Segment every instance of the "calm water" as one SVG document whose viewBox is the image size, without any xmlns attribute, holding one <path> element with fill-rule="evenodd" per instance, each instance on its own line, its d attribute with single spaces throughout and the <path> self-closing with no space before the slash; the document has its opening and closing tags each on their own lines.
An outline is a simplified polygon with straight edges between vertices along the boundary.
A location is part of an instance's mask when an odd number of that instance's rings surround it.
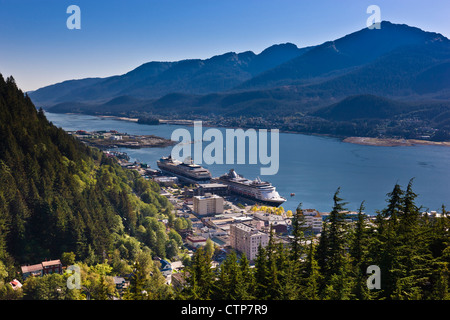
<svg viewBox="0 0 450 320">
<path fill-rule="evenodd" d="M 372 214 L 386 206 L 386 195 L 397 182 L 405 188 L 411 178 L 415 178 L 414 183 L 414 191 L 419 194 L 416 203 L 430 210 L 440 210 L 442 203 L 450 208 L 450 148 L 436 146 L 384 147 L 366 146 L 344 143 L 337 139 L 296 134 L 280 133 L 280 164 L 278 174 L 270 176 L 260 176 L 262 180 L 270 181 L 287 200 L 283 205 L 286 210 L 295 209 L 299 203 L 303 202 L 303 208 L 315 208 L 321 211 L 330 211 L 332 204 L 332 197 L 337 188 L 341 187 L 341 197 L 348 201 L 347 209 L 356 210 L 362 201 L 365 201 L 366 213 Z M 57 126 L 67 130 L 115 130 L 132 134 L 153 134 L 170 139 L 172 132 L 181 127 L 173 125 L 142 125 L 132 122 L 107 119 L 84 115 L 51 114 L 47 112 L 46 117 Z M 157 168 L 156 162 L 160 157 L 169 155 L 173 147 L 165 148 L 133 149 L 119 149 L 128 153 L 132 161 L 137 160 L 148 164 L 153 168 Z M 218 176 L 233 168 L 239 173 L 247 178 L 253 179 L 260 175 L 260 164 L 252 165 L 205 165 L 214 176 Z M 203 142 L 204 147 L 210 143 Z M 291 192 L 296 195 L 291 197 Z M 192 128 L 186 128 L 192 132 Z"/>
</svg>

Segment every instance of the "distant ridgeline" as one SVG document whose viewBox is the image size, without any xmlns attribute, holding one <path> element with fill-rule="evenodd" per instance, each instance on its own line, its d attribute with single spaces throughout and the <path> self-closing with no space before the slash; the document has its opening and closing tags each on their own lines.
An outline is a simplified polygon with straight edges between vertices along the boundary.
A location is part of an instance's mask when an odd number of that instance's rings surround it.
<svg viewBox="0 0 450 320">
<path fill-rule="evenodd" d="M 101 151 L 86 146 L 49 122 L 41 110 L 37 111 L 30 98 L 18 89 L 12 76 L 5 80 L 0 74 L 0 271 L 5 270 L 13 277 L 18 265 L 35 263 L 49 259 L 59 259 L 64 252 L 74 252 L 77 260 L 91 264 L 100 263 L 105 260 L 133 262 L 142 250 L 151 249 L 155 255 L 169 258 L 177 253 L 165 230 L 164 224 L 157 219 L 173 219 L 172 206 L 164 196 L 159 195 L 159 186 L 140 177 L 136 171 L 122 169 L 113 159 L 109 159 Z"/>
<path fill-rule="evenodd" d="M 440 141 L 450 140 L 450 40 L 440 34 L 426 31 L 410 26 L 382 21 L 380 30 L 365 28 L 342 37 L 316 46 L 301 48 L 289 43 L 271 46 L 259 54 L 248 52 L 237 53 L 231 52 L 205 59 L 193 59 L 174 62 L 148 62 L 125 74 L 111 77 L 70 80 L 44 87 L 29 93 L 34 103 L 48 111 L 58 113 L 80 113 L 102 115 L 126 115 L 142 119 L 143 123 L 157 124 L 155 121 L 144 120 L 145 116 L 155 116 L 161 119 L 196 119 L 209 120 L 211 125 L 276 128 L 285 131 L 346 136 L 394 137 Z"/>
</svg>

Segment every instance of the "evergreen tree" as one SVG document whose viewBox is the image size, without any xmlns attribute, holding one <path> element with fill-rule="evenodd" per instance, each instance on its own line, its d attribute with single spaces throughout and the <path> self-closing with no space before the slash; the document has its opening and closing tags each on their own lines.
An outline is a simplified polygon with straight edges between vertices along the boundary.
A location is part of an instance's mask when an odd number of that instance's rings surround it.
<svg viewBox="0 0 450 320">
<path fill-rule="evenodd" d="M 237 300 L 249 300 L 254 299 L 255 289 L 255 281 L 253 271 L 250 267 L 249 261 L 245 254 L 242 254 L 239 262 L 239 266 L 242 282 L 238 283 L 237 292 Z"/>
<path fill-rule="evenodd" d="M 134 268 L 131 279 L 127 294 L 124 295 L 124 299 L 131 300 L 144 300 L 148 299 L 148 293 L 145 289 L 145 283 L 148 278 L 147 274 L 146 274 L 144 269 L 139 261 L 134 262 Z"/>
<path fill-rule="evenodd" d="M 268 261 L 266 254 L 266 250 L 260 244 L 255 260 L 255 299 L 267 299 L 268 297 L 267 291 L 268 287 L 268 280 L 269 276 Z"/>
<path fill-rule="evenodd" d="M 364 202 L 362 202 L 358 211 L 358 218 L 354 230 L 350 248 L 351 261 L 354 272 L 355 284 L 353 292 L 356 300 L 364 300 L 369 299 L 370 294 L 369 294 L 366 282 L 367 280 L 366 270 L 367 266 L 367 258 L 369 242 L 367 227 L 366 218 L 363 212 L 365 208 L 364 206 Z"/>
<path fill-rule="evenodd" d="M 302 279 L 302 291 L 300 294 L 300 299 L 311 300 L 316 300 L 320 299 L 320 285 L 322 281 L 322 276 L 320 273 L 320 268 L 318 263 L 316 259 L 316 249 L 312 240 L 309 245 L 308 253 L 306 259 L 305 269 L 305 273 Z"/>
<path fill-rule="evenodd" d="M 318 253 L 320 256 L 318 259 L 321 269 L 325 281 L 329 281 L 332 275 L 339 272 L 344 262 L 345 249 L 347 245 L 348 229 L 345 222 L 345 214 L 346 214 L 343 201 L 339 196 L 340 188 L 338 188 L 333 198 L 334 204 L 332 210 L 327 218 L 325 222 L 326 226 L 323 230 L 320 240 Z"/>
<path fill-rule="evenodd" d="M 211 299 L 214 288 L 214 275 L 213 271 L 211 267 L 211 260 L 207 254 L 202 247 L 199 247 L 194 254 L 191 265 L 188 269 L 189 275 L 187 281 L 188 285 L 186 289 L 185 294 L 188 298 L 193 299 L 198 299 L 202 300 Z"/>
</svg>

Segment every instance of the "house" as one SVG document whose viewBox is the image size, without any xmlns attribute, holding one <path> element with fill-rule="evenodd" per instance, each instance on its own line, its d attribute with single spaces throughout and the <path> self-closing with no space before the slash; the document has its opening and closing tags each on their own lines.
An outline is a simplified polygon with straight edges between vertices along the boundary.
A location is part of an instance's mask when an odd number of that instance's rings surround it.
<svg viewBox="0 0 450 320">
<path fill-rule="evenodd" d="M 60 260 L 59 259 L 57 260 L 45 261 L 38 264 L 33 265 L 21 266 L 22 276 L 23 274 L 23 280 L 24 280 L 30 276 L 42 276 L 46 274 L 48 274 L 57 273 L 62 274 L 62 264 Z"/>
<path fill-rule="evenodd" d="M 129 281 L 126 281 L 124 277 L 122 277 L 114 276 L 113 279 L 114 282 L 117 290 L 121 296 L 123 294 L 123 290 L 127 288 L 129 284 Z"/>
<path fill-rule="evenodd" d="M 43 273 L 45 274 L 49 274 L 56 273 L 62 274 L 62 264 L 60 260 L 59 259 L 57 260 L 46 261 L 42 262 L 43 269 Z"/>
<path fill-rule="evenodd" d="M 171 275 L 172 273 L 172 267 L 171 263 L 166 260 L 162 259 L 160 261 L 161 265 L 160 270 L 164 277 L 167 277 Z"/>
<path fill-rule="evenodd" d="M 25 280 L 30 276 L 42 276 L 43 274 L 43 267 L 41 263 L 38 264 L 26 266 L 21 266 L 22 276 L 23 274 L 23 280 Z"/>
<path fill-rule="evenodd" d="M 22 284 L 16 279 L 14 279 L 14 280 L 10 282 L 11 287 L 12 285 L 13 290 L 17 290 L 17 289 L 22 287 Z"/>
<path fill-rule="evenodd" d="M 187 283 L 186 279 L 190 276 L 189 272 L 180 272 L 172 275 L 172 281 L 171 283 L 174 288 L 178 290 L 182 289 Z"/>
</svg>

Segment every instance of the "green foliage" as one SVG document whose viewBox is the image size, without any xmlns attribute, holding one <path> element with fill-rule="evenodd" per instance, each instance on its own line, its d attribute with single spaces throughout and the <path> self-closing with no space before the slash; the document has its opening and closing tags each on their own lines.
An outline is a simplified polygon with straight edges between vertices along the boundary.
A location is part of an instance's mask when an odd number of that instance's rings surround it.
<svg viewBox="0 0 450 320">
<path fill-rule="evenodd" d="M 449 239 L 450 221 L 448 213 L 443 207 L 441 217 L 424 216 L 415 203 L 416 194 L 412 191 L 412 179 L 404 191 L 398 184 L 387 196 L 387 207 L 369 219 L 364 213 L 364 203 L 361 204 L 357 217 L 354 221 L 346 219 L 345 203 L 339 196 L 339 188 L 333 198 L 334 204 L 329 216 L 324 223 L 324 229 L 319 239 L 305 236 L 300 229 L 301 224 L 300 205 L 297 215 L 293 217 L 293 237 L 289 247 L 284 247 L 276 241 L 271 232 L 267 247 L 260 247 L 254 262 L 254 268 L 250 268 L 244 254 L 238 263 L 237 255 L 232 251 L 223 262 L 215 270 L 215 277 L 211 276 L 210 259 L 203 248 L 196 252 L 188 269 L 192 276 L 187 279 L 189 284 L 180 296 L 184 299 L 264 299 L 337 300 L 366 300 L 383 299 L 416 300 L 420 299 L 449 300 L 449 278 L 448 265 L 450 261 Z M 381 289 L 368 290 L 367 283 L 368 278 L 367 267 L 371 265 L 379 266 L 381 271 Z M 200 279 L 204 274 L 208 280 L 204 282 Z"/>
<path fill-rule="evenodd" d="M 46 259 L 61 259 L 65 265 L 75 264 L 75 259 L 90 266 L 103 263 L 106 258 L 111 258 L 111 265 L 115 271 L 128 271 L 135 260 L 149 246 L 161 257 L 177 255 L 181 240 L 175 230 L 167 237 L 165 225 L 156 219 L 168 216 L 173 207 L 159 192 L 159 186 L 155 183 L 144 179 L 135 171 L 122 169 L 115 160 L 108 158 L 100 151 L 86 146 L 48 121 L 42 110 L 37 111 L 30 99 L 17 88 L 12 77 L 5 80 L 0 75 L 0 167 L 0 262 L 7 272 L 7 280 L 11 282 L 16 266 L 37 263 Z M 40 279 L 31 279 L 24 289 L 25 298 L 34 299 L 57 299 L 70 297 L 70 293 L 62 291 L 61 296 L 55 296 L 55 288 L 62 285 L 63 278 L 54 275 Z M 105 291 L 95 289 L 92 298 L 105 298 L 111 294 L 109 275 L 96 276 L 95 282 Z M 149 217 L 157 220 L 153 222 L 156 239 L 152 239 L 146 224 Z M 49 288 L 45 293 L 40 286 Z"/>
</svg>

